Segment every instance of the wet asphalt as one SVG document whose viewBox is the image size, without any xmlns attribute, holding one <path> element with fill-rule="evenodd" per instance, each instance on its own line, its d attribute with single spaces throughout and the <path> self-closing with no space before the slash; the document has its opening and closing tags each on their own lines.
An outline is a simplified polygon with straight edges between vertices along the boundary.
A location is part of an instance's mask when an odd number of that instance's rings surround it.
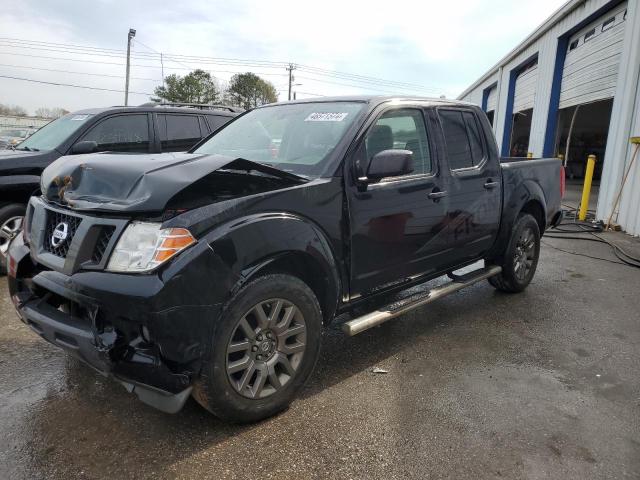
<svg viewBox="0 0 640 480">
<path fill-rule="evenodd" d="M 150 478 L 211 479 L 329 478 L 344 479 L 469 478 L 640 479 L 640 270 L 617 264 L 609 249 L 597 243 L 545 239 L 538 273 L 527 291 L 517 295 L 499 294 L 485 282 L 350 339 L 337 328 L 329 329 L 324 337 L 322 358 L 307 388 L 289 410 L 274 418 L 249 426 L 225 425 L 190 400 L 180 414 L 168 416 L 140 403 L 116 383 L 102 377 L 42 340 L 19 321 L 8 298 L 5 280 L 0 278 L 0 479 Z M 640 254 L 640 243 L 622 234 L 610 236 Z M 611 261 L 591 259 L 566 252 L 582 252 Z M 388 373 L 372 373 L 374 367 L 385 369 Z"/>
</svg>

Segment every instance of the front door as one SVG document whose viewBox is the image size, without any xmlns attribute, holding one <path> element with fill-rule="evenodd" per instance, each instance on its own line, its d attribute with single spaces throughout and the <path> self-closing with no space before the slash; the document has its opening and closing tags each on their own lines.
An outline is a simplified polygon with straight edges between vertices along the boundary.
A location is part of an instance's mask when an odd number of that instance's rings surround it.
<svg viewBox="0 0 640 480">
<path fill-rule="evenodd" d="M 445 222 L 447 201 L 438 193 L 443 193 L 433 142 L 426 127 L 424 111 L 420 108 L 392 107 L 383 111 L 370 127 L 359 145 L 354 161 L 358 177 L 366 174 L 368 163 L 375 154 L 387 149 L 405 149 L 413 152 L 413 172 L 405 176 L 383 179 L 376 183 L 370 183 L 365 187 L 353 185 L 350 190 L 349 201 L 351 235 L 351 295 L 354 296 L 423 274 L 437 270 L 445 260 L 438 254 L 448 248 L 447 244 Z"/>
</svg>

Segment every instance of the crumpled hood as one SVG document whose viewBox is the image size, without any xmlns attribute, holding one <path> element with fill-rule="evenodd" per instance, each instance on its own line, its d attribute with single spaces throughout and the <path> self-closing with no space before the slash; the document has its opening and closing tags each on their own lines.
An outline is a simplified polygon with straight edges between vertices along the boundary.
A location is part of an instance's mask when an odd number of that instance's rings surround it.
<svg viewBox="0 0 640 480">
<path fill-rule="evenodd" d="M 258 163 L 247 160 L 218 155 L 179 153 L 151 154 L 128 154 L 103 153 L 62 157 L 46 168 L 41 176 L 41 189 L 47 200 L 79 210 L 99 210 L 125 212 L 159 212 L 164 210 L 172 199 L 179 198 L 184 203 L 173 205 L 177 208 L 191 208 L 216 201 L 216 191 L 220 192 L 221 200 L 254 193 L 288 187 L 306 182 L 304 178 Z M 240 172 L 232 175 L 215 174 L 220 169 Z M 250 175 L 249 171 L 255 171 L 266 175 Z M 242 181 L 249 176 L 253 182 Z M 229 185 L 233 181 L 238 185 Z"/>
</svg>

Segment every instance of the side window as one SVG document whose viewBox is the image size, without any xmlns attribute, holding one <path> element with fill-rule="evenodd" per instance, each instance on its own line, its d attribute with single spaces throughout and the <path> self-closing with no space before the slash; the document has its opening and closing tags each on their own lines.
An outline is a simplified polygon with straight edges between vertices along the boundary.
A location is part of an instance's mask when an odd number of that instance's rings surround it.
<svg viewBox="0 0 640 480">
<path fill-rule="evenodd" d="M 479 127 L 475 115 L 470 112 L 464 112 L 463 115 L 467 129 L 471 150 L 472 162 L 474 166 L 479 165 L 482 161 L 484 157 L 483 144 Z"/>
<path fill-rule="evenodd" d="M 158 116 L 160 132 L 161 147 L 163 151 L 185 151 L 189 149 L 202 138 L 198 117 L 197 115 L 184 115 L 162 114 Z"/>
<path fill-rule="evenodd" d="M 208 124 L 207 123 L 205 117 L 201 116 L 198 116 L 199 120 L 200 130 L 202 134 L 202 138 L 208 135 L 211 131 Z"/>
<path fill-rule="evenodd" d="M 212 132 L 217 130 L 218 129 L 226 123 L 231 120 L 231 118 L 224 116 L 210 115 L 206 115 L 206 119 Z"/>
<path fill-rule="evenodd" d="M 366 172 L 369 163 L 376 154 L 382 151 L 392 149 L 401 149 L 413 151 L 414 174 L 424 174 L 432 172 L 432 164 L 425 124 L 422 112 L 417 109 L 399 109 L 385 112 L 375 123 L 367 133 L 363 145 L 364 149 L 363 158 L 365 165 L 361 165 L 362 172 Z"/>
<path fill-rule="evenodd" d="M 99 123 L 80 139 L 83 141 L 95 141 L 98 145 L 97 151 L 140 152 L 149 152 L 149 139 L 148 118 L 146 114 L 136 114 L 134 115 L 121 115 L 109 118 Z"/>
<path fill-rule="evenodd" d="M 472 167 L 473 163 L 472 151 L 467 131 L 467 126 L 462 112 L 453 110 L 439 110 L 438 112 L 441 122 L 446 145 L 449 168 L 454 170 Z"/>
</svg>

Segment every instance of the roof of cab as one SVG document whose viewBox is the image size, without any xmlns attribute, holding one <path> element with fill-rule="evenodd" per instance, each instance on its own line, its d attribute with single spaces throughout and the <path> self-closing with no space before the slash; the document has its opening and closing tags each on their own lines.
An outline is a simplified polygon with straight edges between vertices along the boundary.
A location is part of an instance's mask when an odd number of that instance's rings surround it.
<svg viewBox="0 0 640 480">
<path fill-rule="evenodd" d="M 95 115 L 103 113 L 121 113 L 134 111 L 143 112 L 168 113 L 189 113 L 209 115 L 227 116 L 232 117 L 236 116 L 240 113 L 222 109 L 199 109 L 188 107 L 179 107 L 159 106 L 116 106 L 84 109 L 72 112 L 72 114 L 82 114 Z"/>
<path fill-rule="evenodd" d="M 432 104 L 453 105 L 475 106 L 477 105 L 467 102 L 438 98 L 416 96 L 392 95 L 383 96 L 377 95 L 356 95 L 354 96 L 336 96 L 318 97 L 279 102 L 263 105 L 263 107 L 277 105 L 311 103 L 342 102 L 360 102 L 375 105 L 383 103 L 396 101 L 401 102 L 414 101 Z"/>
</svg>

